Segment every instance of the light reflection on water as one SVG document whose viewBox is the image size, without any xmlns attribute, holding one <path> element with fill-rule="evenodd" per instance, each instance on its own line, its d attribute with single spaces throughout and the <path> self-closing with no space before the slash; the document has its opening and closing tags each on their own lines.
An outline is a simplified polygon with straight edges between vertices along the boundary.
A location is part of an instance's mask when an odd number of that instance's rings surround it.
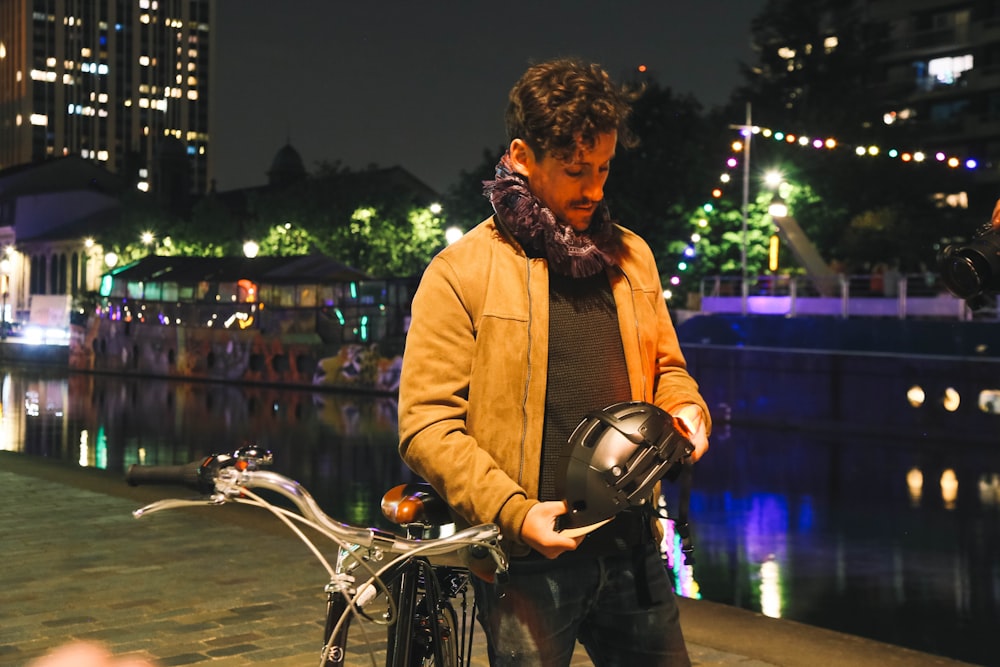
<svg viewBox="0 0 1000 667">
<path fill-rule="evenodd" d="M 275 470 L 296 478 L 310 490 L 331 514 L 343 520 L 366 524 L 382 521 L 378 506 L 382 492 L 392 485 L 415 479 L 396 454 L 396 400 L 387 397 L 351 396 L 269 387 L 249 387 L 82 374 L 39 376 L 36 371 L 15 372 L 3 374 L 0 448 L 121 472 L 134 462 L 151 465 L 187 463 L 208 453 L 232 451 L 249 440 L 275 453 Z"/>
<path fill-rule="evenodd" d="M 710 454 L 697 465 L 692 507 L 697 563 L 695 568 L 703 598 L 983 664 L 997 664 L 995 630 L 998 626 L 1000 591 L 1000 512 L 995 496 L 981 491 L 999 465 L 995 448 L 971 447 L 966 451 L 946 445 L 923 445 L 861 436 L 733 426 L 731 439 L 714 442 Z M 913 501 L 906 477 L 915 467 L 923 470 L 926 483 L 918 501 Z M 944 471 L 953 470 L 959 486 L 942 491 L 937 481 Z"/>
<path fill-rule="evenodd" d="M 878 414 L 894 404 L 889 395 L 899 390 L 902 405 L 913 378 L 883 381 L 869 367 L 861 383 L 841 373 L 833 393 L 829 373 L 816 374 L 812 385 L 807 372 L 778 379 L 772 366 L 765 385 L 755 371 L 707 364 L 696 356 L 697 374 L 718 421 L 709 454 L 696 466 L 691 511 L 696 561 L 685 587 L 706 599 L 982 664 L 998 664 L 996 633 L 1000 617 L 1000 426 L 983 421 L 941 422 L 926 415 Z M 330 514 L 350 523 L 384 526 L 377 506 L 384 489 L 414 479 L 396 454 L 396 403 L 392 398 L 321 393 L 287 389 L 10 370 L 0 373 L 0 448 L 121 472 L 131 463 L 180 464 L 214 451 L 228 451 L 249 440 L 275 451 L 276 469 L 303 482 Z M 854 416 L 848 429 L 831 427 L 848 401 Z M 775 405 L 796 406 L 799 417 L 776 411 Z M 751 387 L 755 400 L 742 404 L 743 387 Z M 764 419 L 745 414 L 752 409 L 770 411 Z M 923 378 L 924 386 L 943 385 L 944 380 Z M 866 396 L 871 404 L 868 415 L 860 412 Z"/>
</svg>

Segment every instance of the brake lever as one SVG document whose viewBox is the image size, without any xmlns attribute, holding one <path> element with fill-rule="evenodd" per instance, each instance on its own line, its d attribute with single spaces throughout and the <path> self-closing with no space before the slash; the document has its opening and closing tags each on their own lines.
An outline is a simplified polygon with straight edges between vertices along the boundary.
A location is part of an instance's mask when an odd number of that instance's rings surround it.
<svg viewBox="0 0 1000 667">
<path fill-rule="evenodd" d="M 136 519 L 141 518 L 146 515 L 161 511 L 183 507 L 202 506 L 215 506 L 225 504 L 225 497 L 220 495 L 213 495 L 212 497 L 199 499 L 167 499 L 156 501 L 133 511 L 132 514 Z"/>
</svg>

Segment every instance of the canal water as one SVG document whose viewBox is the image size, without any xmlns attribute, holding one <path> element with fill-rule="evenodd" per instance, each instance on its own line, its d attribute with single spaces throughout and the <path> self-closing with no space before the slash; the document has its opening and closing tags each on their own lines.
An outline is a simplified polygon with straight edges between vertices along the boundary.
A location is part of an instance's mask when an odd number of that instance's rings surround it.
<svg viewBox="0 0 1000 667">
<path fill-rule="evenodd" d="M 715 425 L 710 452 L 695 468 L 691 510 L 696 560 L 682 588 L 689 595 L 983 665 L 1000 665 L 1000 420 L 988 390 L 973 388 L 968 379 L 1000 385 L 999 367 L 876 359 L 820 361 L 808 356 L 740 357 L 718 350 L 692 349 L 688 357 L 714 412 Z M 107 470 L 112 485 L 130 463 L 175 464 L 252 441 L 275 452 L 275 469 L 301 481 L 332 516 L 354 524 L 385 526 L 377 507 L 383 490 L 414 478 L 398 458 L 395 399 L 281 388 L 167 381 L 22 368 L 0 369 L 0 448 Z"/>
</svg>

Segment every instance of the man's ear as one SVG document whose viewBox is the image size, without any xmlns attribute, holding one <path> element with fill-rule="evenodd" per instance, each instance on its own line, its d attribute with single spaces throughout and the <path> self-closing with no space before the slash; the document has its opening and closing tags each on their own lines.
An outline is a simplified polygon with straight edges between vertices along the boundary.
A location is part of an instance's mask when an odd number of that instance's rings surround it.
<svg viewBox="0 0 1000 667">
<path fill-rule="evenodd" d="M 511 143 L 508 150 L 513 171 L 530 180 L 530 175 L 534 161 L 534 155 L 532 150 L 523 139 L 515 138 Z"/>
</svg>

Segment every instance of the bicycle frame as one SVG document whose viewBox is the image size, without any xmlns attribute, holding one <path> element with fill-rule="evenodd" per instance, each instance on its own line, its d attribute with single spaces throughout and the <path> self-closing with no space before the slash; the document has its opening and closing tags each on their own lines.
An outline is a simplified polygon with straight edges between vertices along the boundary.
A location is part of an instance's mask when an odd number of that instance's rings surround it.
<svg viewBox="0 0 1000 667">
<path fill-rule="evenodd" d="M 464 639 L 466 612 L 464 596 L 471 575 L 467 569 L 446 565 L 434 565 L 427 557 L 409 556 L 386 570 L 380 572 L 380 578 L 392 582 L 385 586 L 389 610 L 395 610 L 395 617 L 387 620 L 388 629 L 385 666 L 390 667 L 407 667 L 424 664 L 425 660 L 431 659 L 433 665 L 450 665 L 469 664 L 464 641 L 457 651 L 448 648 L 455 643 L 454 631 L 455 617 L 450 618 L 446 629 L 439 621 L 442 614 L 455 614 L 449 600 L 463 595 L 463 625 L 459 634 Z M 342 667 L 346 662 L 347 637 L 353 615 L 350 600 L 365 597 L 355 589 L 339 590 L 327 586 L 327 613 L 324 637 L 329 637 L 324 655 L 324 667 Z M 457 662 L 464 657 L 465 662 Z"/>
<path fill-rule="evenodd" d="M 325 567 L 331 577 L 325 588 L 327 596 L 324 643 L 319 662 L 322 667 L 343 667 L 347 657 L 348 636 L 352 618 L 356 616 L 388 627 L 386 667 L 410 667 L 423 664 L 457 665 L 466 648 L 464 638 L 458 652 L 453 638 L 456 613 L 449 600 L 465 594 L 470 574 L 465 564 L 469 559 L 492 560 L 497 576 L 505 576 L 508 561 L 499 546 L 499 528 L 493 524 L 473 526 L 444 537 L 424 538 L 430 526 L 420 521 L 404 524 L 406 537 L 375 528 L 364 528 L 341 523 L 325 514 L 305 488 L 289 477 L 259 469 L 272 461 L 271 454 L 248 446 L 230 455 L 214 455 L 185 466 L 132 466 L 126 476 L 130 484 L 151 483 L 183 484 L 197 489 L 208 497 L 196 500 L 169 499 L 158 501 L 132 512 L 137 518 L 168 509 L 194 505 L 249 504 L 269 511 L 297 535 Z M 338 545 L 336 563 L 333 567 L 300 527 L 301 523 Z M 262 489 L 274 492 L 292 501 L 295 510 L 275 506 L 252 490 Z M 384 599 L 383 620 L 372 618 L 364 609 L 381 595 Z M 466 610 L 463 602 L 463 633 Z M 364 580 L 357 584 L 358 573 Z"/>
</svg>

